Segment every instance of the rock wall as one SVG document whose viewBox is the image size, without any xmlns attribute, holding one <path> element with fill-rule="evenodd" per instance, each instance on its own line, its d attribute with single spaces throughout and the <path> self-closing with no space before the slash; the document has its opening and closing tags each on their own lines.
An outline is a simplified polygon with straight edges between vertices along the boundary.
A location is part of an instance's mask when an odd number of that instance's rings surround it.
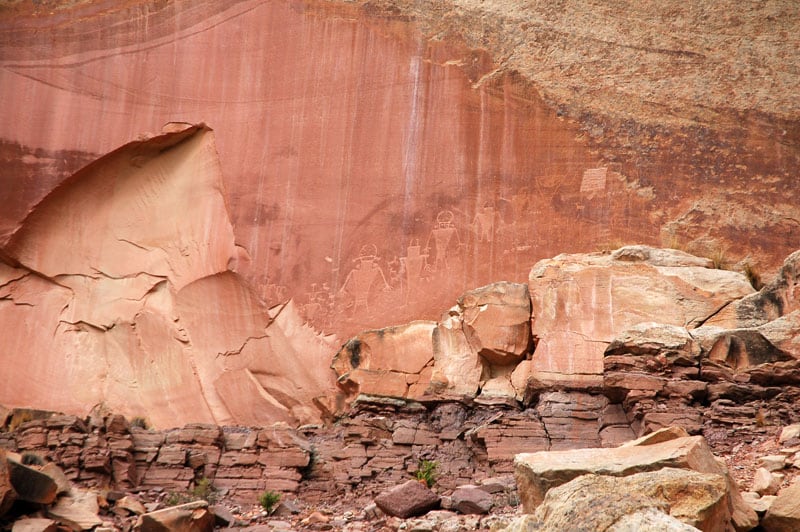
<svg viewBox="0 0 800 532">
<path fill-rule="evenodd" d="M 681 245 L 703 254 L 726 251 L 731 264 L 745 258 L 770 271 L 795 245 L 797 203 L 791 193 L 798 167 L 797 107 L 789 97 L 798 55 L 783 33 L 797 22 L 797 10 L 766 5 L 740 11 L 719 0 L 696 10 L 680 2 L 642 4 L 631 19 L 630 6 L 501 2 L 325 2 L 296 0 L 73 2 L 43 5 L 27 0 L 4 6 L 0 14 L 0 95 L 7 112 L 1 125 L 0 234 L 6 241 L 34 206 L 83 165 L 147 132 L 158 132 L 166 122 L 206 123 L 215 130 L 225 199 L 239 259 L 235 271 L 270 305 L 293 298 L 301 315 L 318 329 L 346 338 L 364 329 L 438 316 L 439 302 L 500 278 L 522 282 L 534 261 L 560 253 L 613 248 L 626 241 Z"/>
</svg>

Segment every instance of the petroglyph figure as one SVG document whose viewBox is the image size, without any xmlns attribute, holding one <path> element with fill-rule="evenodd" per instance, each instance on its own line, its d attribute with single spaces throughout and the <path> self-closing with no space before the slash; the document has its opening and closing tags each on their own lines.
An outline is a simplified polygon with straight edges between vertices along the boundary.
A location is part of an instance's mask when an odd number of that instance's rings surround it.
<svg viewBox="0 0 800 532">
<path fill-rule="evenodd" d="M 472 224 L 473 230 L 476 234 L 479 242 L 490 242 L 492 241 L 495 228 L 495 223 L 497 216 L 496 210 L 488 201 L 476 214 Z"/>
<path fill-rule="evenodd" d="M 405 273 L 405 283 L 407 288 L 406 293 L 406 301 L 407 303 L 410 292 L 417 289 L 422 279 L 422 275 L 427 264 L 428 254 L 423 253 L 419 241 L 415 239 L 407 248 L 407 255 L 400 258 L 401 266 L 401 271 Z"/>
<path fill-rule="evenodd" d="M 387 281 L 383 271 L 377 263 L 379 259 L 377 255 L 377 249 L 375 245 L 369 244 L 361 247 L 359 255 L 354 261 L 356 265 L 346 278 L 340 292 L 348 294 L 353 298 L 353 313 L 362 307 L 368 310 L 368 301 L 373 284 L 378 281 L 382 282 L 384 291 L 390 291 L 392 288 Z"/>
<path fill-rule="evenodd" d="M 428 237 L 425 248 L 425 252 L 429 254 L 431 241 L 433 239 L 435 247 L 434 262 L 431 270 L 435 271 L 448 268 L 448 264 L 447 260 L 450 255 L 454 237 L 456 250 L 461 247 L 461 243 L 456 226 L 453 222 L 455 217 L 450 210 L 445 210 L 438 213 L 435 225 Z"/>
</svg>

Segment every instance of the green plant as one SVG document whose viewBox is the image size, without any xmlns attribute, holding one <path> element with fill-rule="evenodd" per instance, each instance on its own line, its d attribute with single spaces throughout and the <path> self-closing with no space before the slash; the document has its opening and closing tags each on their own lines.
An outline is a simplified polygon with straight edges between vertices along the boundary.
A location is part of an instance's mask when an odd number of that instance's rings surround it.
<svg viewBox="0 0 800 532">
<path fill-rule="evenodd" d="M 424 481 L 428 487 L 432 487 L 436 480 L 437 476 L 436 471 L 438 467 L 438 461 L 420 460 L 418 466 L 417 471 L 413 474 L 417 480 Z"/>
<path fill-rule="evenodd" d="M 162 502 L 168 507 L 175 506 L 185 504 L 190 502 L 194 502 L 195 499 L 188 494 L 185 493 L 169 492 Z"/>
<path fill-rule="evenodd" d="M 196 482 L 191 491 L 191 495 L 197 499 L 201 499 L 213 504 L 216 500 L 216 490 L 213 486 L 211 480 L 204 477 L 196 481 Z"/>
<path fill-rule="evenodd" d="M 261 494 L 259 498 L 259 502 L 262 507 L 267 514 L 270 515 L 276 510 L 276 507 L 280 500 L 282 496 L 278 493 L 270 490 L 267 490 Z"/>
</svg>

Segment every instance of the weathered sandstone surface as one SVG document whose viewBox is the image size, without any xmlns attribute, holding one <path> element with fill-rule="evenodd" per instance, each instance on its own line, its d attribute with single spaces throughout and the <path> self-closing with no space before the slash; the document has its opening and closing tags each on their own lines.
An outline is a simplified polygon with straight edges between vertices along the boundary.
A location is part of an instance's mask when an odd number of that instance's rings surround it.
<svg viewBox="0 0 800 532">
<path fill-rule="evenodd" d="M 791 238 L 798 226 L 794 177 L 798 174 L 798 105 L 794 89 L 799 56 L 791 36 L 800 16 L 793 4 L 741 5 L 719 0 L 699 7 L 679 1 L 604 4 L 529 2 L 502 0 L 326 2 L 307 0 L 34 2 L 25 0 L 0 7 L 0 98 L 5 108 L 0 128 L 0 241 L 19 231 L 30 210 L 84 165 L 149 131 L 158 132 L 166 122 L 205 123 L 215 130 L 228 220 L 214 225 L 214 234 L 232 230 L 238 258 L 234 271 L 270 306 L 293 298 L 299 314 L 316 328 L 346 339 L 362 330 L 420 319 L 437 320 L 441 301 L 452 301 L 467 290 L 501 279 L 523 282 L 533 262 L 559 253 L 614 248 L 623 242 L 680 245 L 707 256 L 717 251 L 733 265 L 744 259 L 770 273 L 797 243 Z M 43 247 L 38 262 L 67 277 L 78 253 L 63 258 Z M 116 240 L 111 248 L 122 263 L 134 251 Z M 81 193 L 89 206 L 104 197 L 100 186 Z M 88 230 L 104 234 L 106 220 L 95 216 Z M 143 286 L 150 273 L 137 265 Z"/>
<path fill-rule="evenodd" d="M 332 385 L 332 375 L 326 367 L 334 348 L 305 324 L 291 301 L 269 309 L 235 269 L 239 256 L 223 193 L 222 174 L 212 131 L 203 126 L 179 126 L 173 132 L 128 144 L 93 163 L 62 183 L 37 204 L 4 246 L 0 268 L 0 327 L 5 333 L 0 351 L 9 371 L 0 372 L 0 403 L 81 413 L 98 403 L 130 416 L 145 416 L 158 426 L 172 426 L 186 421 L 254 424 L 286 421 L 294 424 L 319 420 L 327 408 L 324 397 Z"/>
</svg>

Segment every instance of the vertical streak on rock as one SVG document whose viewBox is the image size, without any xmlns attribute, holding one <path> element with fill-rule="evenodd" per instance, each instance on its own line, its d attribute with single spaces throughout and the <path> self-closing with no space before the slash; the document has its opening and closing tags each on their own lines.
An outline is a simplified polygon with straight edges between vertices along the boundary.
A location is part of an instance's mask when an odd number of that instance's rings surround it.
<svg viewBox="0 0 800 532">
<path fill-rule="evenodd" d="M 404 194 L 403 203 L 403 235 L 411 234 L 411 224 L 415 211 L 414 195 L 418 169 L 420 127 L 420 105 L 422 97 L 420 93 L 421 78 L 420 73 L 421 54 L 423 53 L 423 42 L 418 42 L 417 51 L 411 58 L 409 69 L 409 76 L 413 85 L 411 97 L 411 106 L 406 127 L 403 151 Z"/>
</svg>

